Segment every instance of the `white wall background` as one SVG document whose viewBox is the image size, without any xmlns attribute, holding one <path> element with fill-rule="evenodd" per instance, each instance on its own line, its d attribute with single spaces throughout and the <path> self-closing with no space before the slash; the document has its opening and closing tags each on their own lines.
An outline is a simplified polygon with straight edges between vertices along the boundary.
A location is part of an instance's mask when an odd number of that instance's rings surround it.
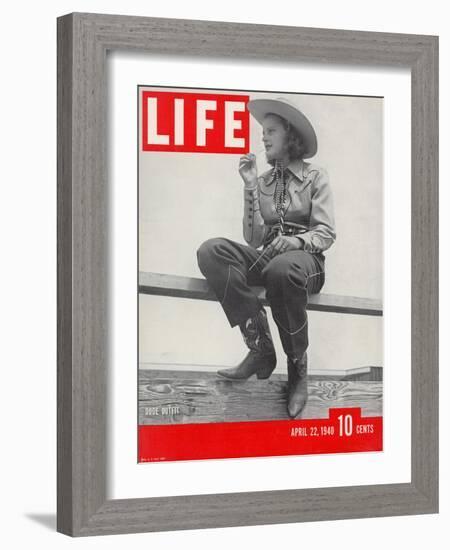
<svg viewBox="0 0 450 550">
<path fill-rule="evenodd" d="M 284 543 L 298 547 L 357 549 L 363 545 L 367 549 L 387 547 L 399 539 L 410 548 L 443 547 L 438 539 L 448 540 L 447 527 L 450 517 L 448 400 L 441 402 L 441 514 L 430 516 L 358 520 L 308 524 L 254 527 L 71 540 L 55 533 L 56 362 L 56 185 L 56 16 L 73 11 L 83 11 L 320 27 L 440 35 L 441 98 L 450 97 L 450 32 L 444 3 L 432 0 L 425 5 L 415 0 L 406 5 L 383 0 L 370 4 L 347 0 L 337 3 L 330 0 L 294 3 L 282 0 L 264 9 L 261 2 L 229 0 L 225 3 L 168 0 L 162 4 L 114 0 L 107 2 L 62 0 L 57 3 L 9 3 L 2 13 L 1 54 L 2 77 L 0 125 L 4 192 L 0 207 L 2 270 L 2 288 L 1 329 L 3 381 L 0 401 L 2 408 L 2 539 L 6 548 L 42 546 L 47 548 L 84 547 L 120 548 L 124 544 L 133 549 L 150 544 L 153 549 L 170 548 L 248 547 L 270 548 Z M 441 285 L 441 329 L 442 333 L 441 386 L 444 390 L 450 381 L 447 365 L 450 358 L 447 338 L 449 294 L 447 288 Z M 450 221 L 444 209 L 450 198 L 448 187 L 443 184 L 441 194 L 441 239 L 444 244 L 441 265 L 441 281 L 449 279 L 449 261 L 446 242 Z M 449 182 L 449 169 L 445 159 L 450 143 L 448 126 L 443 123 L 449 120 L 448 101 L 441 103 L 441 181 Z"/>
</svg>

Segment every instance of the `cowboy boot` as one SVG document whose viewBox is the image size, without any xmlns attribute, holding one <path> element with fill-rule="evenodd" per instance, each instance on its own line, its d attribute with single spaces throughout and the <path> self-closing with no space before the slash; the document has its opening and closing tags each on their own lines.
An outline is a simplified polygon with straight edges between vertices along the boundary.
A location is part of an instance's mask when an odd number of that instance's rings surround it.
<svg viewBox="0 0 450 550">
<path fill-rule="evenodd" d="M 288 357 L 288 399 L 287 410 L 290 417 L 294 418 L 300 414 L 306 404 L 308 396 L 307 379 L 307 355 L 305 351 L 301 360 L 296 357 Z"/>
<path fill-rule="evenodd" d="M 222 369 L 216 372 L 220 375 L 230 379 L 247 379 L 255 373 L 258 379 L 268 379 L 276 366 L 276 355 L 265 310 L 262 308 L 255 316 L 248 319 L 239 326 L 245 342 L 249 350 L 248 354 L 238 366 L 227 369 Z"/>
</svg>

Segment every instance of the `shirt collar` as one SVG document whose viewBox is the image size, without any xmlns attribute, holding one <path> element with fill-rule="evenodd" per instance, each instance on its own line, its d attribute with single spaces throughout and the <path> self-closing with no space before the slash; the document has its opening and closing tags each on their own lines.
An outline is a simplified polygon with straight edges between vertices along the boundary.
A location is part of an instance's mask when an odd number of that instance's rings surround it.
<svg viewBox="0 0 450 550">
<path fill-rule="evenodd" d="M 296 159 L 289 164 L 286 169 L 290 171 L 299 181 L 303 183 L 305 175 L 305 165 L 302 159 Z M 271 185 L 276 179 L 272 176 L 269 180 L 266 185 Z"/>
<path fill-rule="evenodd" d="M 298 159 L 293 161 L 288 165 L 287 169 L 291 171 L 300 181 L 301 182 L 303 182 L 304 178 L 304 167 L 305 169 L 304 163 L 302 159 Z"/>
</svg>

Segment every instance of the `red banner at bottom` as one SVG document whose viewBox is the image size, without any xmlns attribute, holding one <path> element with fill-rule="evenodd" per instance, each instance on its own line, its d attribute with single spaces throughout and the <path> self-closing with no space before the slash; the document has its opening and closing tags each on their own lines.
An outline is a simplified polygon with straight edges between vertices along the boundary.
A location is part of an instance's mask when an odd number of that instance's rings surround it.
<svg viewBox="0 0 450 550">
<path fill-rule="evenodd" d="M 382 451 L 382 417 L 361 417 L 361 408 L 329 408 L 329 419 L 282 420 L 266 421 L 157 425 L 139 425 L 138 462 L 193 460 L 219 458 L 233 458 L 357 452 Z"/>
</svg>

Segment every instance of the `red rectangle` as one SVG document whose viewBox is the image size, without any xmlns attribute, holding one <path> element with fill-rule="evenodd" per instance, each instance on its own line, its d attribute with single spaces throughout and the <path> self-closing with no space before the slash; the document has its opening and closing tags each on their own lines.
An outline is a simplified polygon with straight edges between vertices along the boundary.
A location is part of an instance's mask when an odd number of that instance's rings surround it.
<svg viewBox="0 0 450 550">
<path fill-rule="evenodd" d="M 196 93 L 152 91 L 142 90 L 141 99 L 142 132 L 141 139 L 143 151 L 206 153 L 245 154 L 249 152 L 249 113 L 247 109 L 248 95 Z"/>
<path fill-rule="evenodd" d="M 382 417 L 361 417 L 361 408 L 330 408 L 328 419 L 317 419 L 245 422 L 164 425 L 154 426 L 139 426 L 139 462 L 192 460 L 200 459 L 274 456 L 378 451 L 382 451 Z"/>
</svg>

